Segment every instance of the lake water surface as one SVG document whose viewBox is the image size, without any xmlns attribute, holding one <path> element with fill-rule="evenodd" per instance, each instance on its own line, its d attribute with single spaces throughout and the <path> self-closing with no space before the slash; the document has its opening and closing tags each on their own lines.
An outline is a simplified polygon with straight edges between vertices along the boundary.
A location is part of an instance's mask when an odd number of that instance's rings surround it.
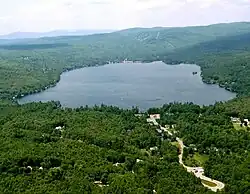
<svg viewBox="0 0 250 194">
<path fill-rule="evenodd" d="M 87 105 L 92 106 L 96 104 L 98 105 L 102 104 L 118 106 L 122 108 L 130 108 L 137 105 L 140 109 L 145 110 L 151 107 L 159 107 L 166 103 L 177 101 L 180 102 L 193 102 L 202 105 L 207 105 L 215 103 L 217 101 L 223 101 L 231 99 L 236 95 L 216 85 L 208 85 L 203 83 L 200 74 L 200 67 L 195 65 L 168 65 L 162 62 L 155 62 L 153 63 L 135 63 L 113 64 L 102 66 L 79 69 L 68 72 L 62 74 L 60 82 L 54 87 L 39 93 L 26 96 L 19 100 L 20 104 L 31 102 L 36 102 L 40 101 L 44 102 L 53 100 L 61 102 L 62 106 L 74 108 Z M 198 72 L 198 75 L 193 75 L 192 72 Z"/>
</svg>

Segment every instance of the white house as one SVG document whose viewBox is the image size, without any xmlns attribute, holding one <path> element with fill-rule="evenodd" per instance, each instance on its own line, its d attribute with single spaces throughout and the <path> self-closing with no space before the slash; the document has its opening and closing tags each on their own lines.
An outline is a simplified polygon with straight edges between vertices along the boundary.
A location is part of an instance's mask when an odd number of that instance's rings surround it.
<svg viewBox="0 0 250 194">
<path fill-rule="evenodd" d="M 59 126 L 54 129 L 58 130 L 62 130 L 63 127 Z"/>
<path fill-rule="evenodd" d="M 142 162 L 144 160 L 136 159 L 136 163 Z"/>
<path fill-rule="evenodd" d="M 155 147 L 151 147 L 150 150 L 151 151 L 159 150 L 158 149 L 158 147 L 156 145 Z"/>
<path fill-rule="evenodd" d="M 249 125 L 249 120 L 248 119 L 244 119 L 244 122 L 247 122 Z"/>
<path fill-rule="evenodd" d="M 160 114 L 154 114 L 150 115 L 150 118 L 153 119 L 160 119 Z"/>
<path fill-rule="evenodd" d="M 231 117 L 231 121 L 235 123 L 238 122 L 240 122 L 240 119 L 239 118 Z"/>
</svg>

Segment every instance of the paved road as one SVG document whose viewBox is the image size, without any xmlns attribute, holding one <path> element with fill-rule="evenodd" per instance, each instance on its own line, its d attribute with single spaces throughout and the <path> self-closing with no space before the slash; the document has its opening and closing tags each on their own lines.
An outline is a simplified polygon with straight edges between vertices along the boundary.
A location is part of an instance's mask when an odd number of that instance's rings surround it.
<svg viewBox="0 0 250 194">
<path fill-rule="evenodd" d="M 211 179 L 211 178 L 204 176 L 204 169 L 201 167 L 190 167 L 186 166 L 183 162 L 183 152 L 185 145 L 184 145 L 182 140 L 178 138 L 176 138 L 180 147 L 179 162 L 188 172 L 192 172 L 196 177 L 202 179 L 200 180 L 205 180 L 213 183 L 217 185 L 218 186 L 212 187 L 211 187 L 207 185 L 202 183 L 203 185 L 204 186 L 210 189 L 215 192 L 219 191 L 217 190 L 222 190 L 225 186 L 225 184 L 219 181 Z"/>
<path fill-rule="evenodd" d="M 225 184 L 219 181 L 211 179 L 211 178 L 204 176 L 204 169 L 201 167 L 190 167 L 186 166 L 183 162 L 183 151 L 185 146 L 183 142 L 180 138 L 177 137 L 176 139 L 179 145 L 180 151 L 179 158 L 179 162 L 188 172 L 193 173 L 196 177 L 202 179 L 200 180 L 205 180 L 213 183 L 217 185 L 214 187 L 209 186 L 203 183 L 202 183 L 204 187 L 206 187 L 215 192 L 219 191 L 217 190 L 222 190 L 225 186 Z M 152 124 L 159 126 L 161 130 L 166 132 L 170 135 L 172 136 L 173 135 L 168 129 L 163 127 L 159 125 L 155 119 L 151 119 L 147 121 L 154 123 Z"/>
</svg>

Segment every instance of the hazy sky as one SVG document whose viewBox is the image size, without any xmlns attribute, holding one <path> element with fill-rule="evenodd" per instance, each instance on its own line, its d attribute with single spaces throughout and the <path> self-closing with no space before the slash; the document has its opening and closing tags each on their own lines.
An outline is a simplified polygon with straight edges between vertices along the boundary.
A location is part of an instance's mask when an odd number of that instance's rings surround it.
<svg viewBox="0 0 250 194">
<path fill-rule="evenodd" d="M 244 21 L 250 21 L 250 0 L 0 0 L 0 34 L 3 34 L 15 31 L 48 31 L 58 29 L 117 29 L 128 28 L 138 26 L 144 27 L 163 26 L 175 26 L 200 25 L 223 22 Z"/>
</svg>

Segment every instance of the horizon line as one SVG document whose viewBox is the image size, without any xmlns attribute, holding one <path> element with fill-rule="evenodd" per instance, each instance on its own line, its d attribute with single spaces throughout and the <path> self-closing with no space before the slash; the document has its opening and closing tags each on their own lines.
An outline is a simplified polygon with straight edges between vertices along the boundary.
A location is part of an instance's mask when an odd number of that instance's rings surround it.
<svg viewBox="0 0 250 194">
<path fill-rule="evenodd" d="M 1 34 L 0 32 L 0 37 L 2 36 L 6 36 L 11 35 L 17 33 L 50 33 L 60 31 L 70 32 L 72 33 L 80 31 L 91 31 L 111 31 L 106 33 L 110 33 L 115 32 L 126 30 L 133 29 L 144 29 L 163 28 L 176 28 L 195 27 L 207 27 L 215 25 L 225 24 L 244 23 L 250 23 L 250 21 L 235 21 L 237 22 L 231 21 L 233 22 L 222 22 L 207 24 L 188 25 L 178 26 L 153 26 L 149 27 L 137 26 L 125 28 L 115 29 L 104 28 L 100 29 L 96 28 L 97 29 L 93 28 L 80 29 L 82 28 L 76 29 L 63 29 L 65 28 L 57 29 L 53 29 L 45 31 L 14 31 L 7 33 Z M 106 32 L 102 32 L 104 33 Z"/>
</svg>

